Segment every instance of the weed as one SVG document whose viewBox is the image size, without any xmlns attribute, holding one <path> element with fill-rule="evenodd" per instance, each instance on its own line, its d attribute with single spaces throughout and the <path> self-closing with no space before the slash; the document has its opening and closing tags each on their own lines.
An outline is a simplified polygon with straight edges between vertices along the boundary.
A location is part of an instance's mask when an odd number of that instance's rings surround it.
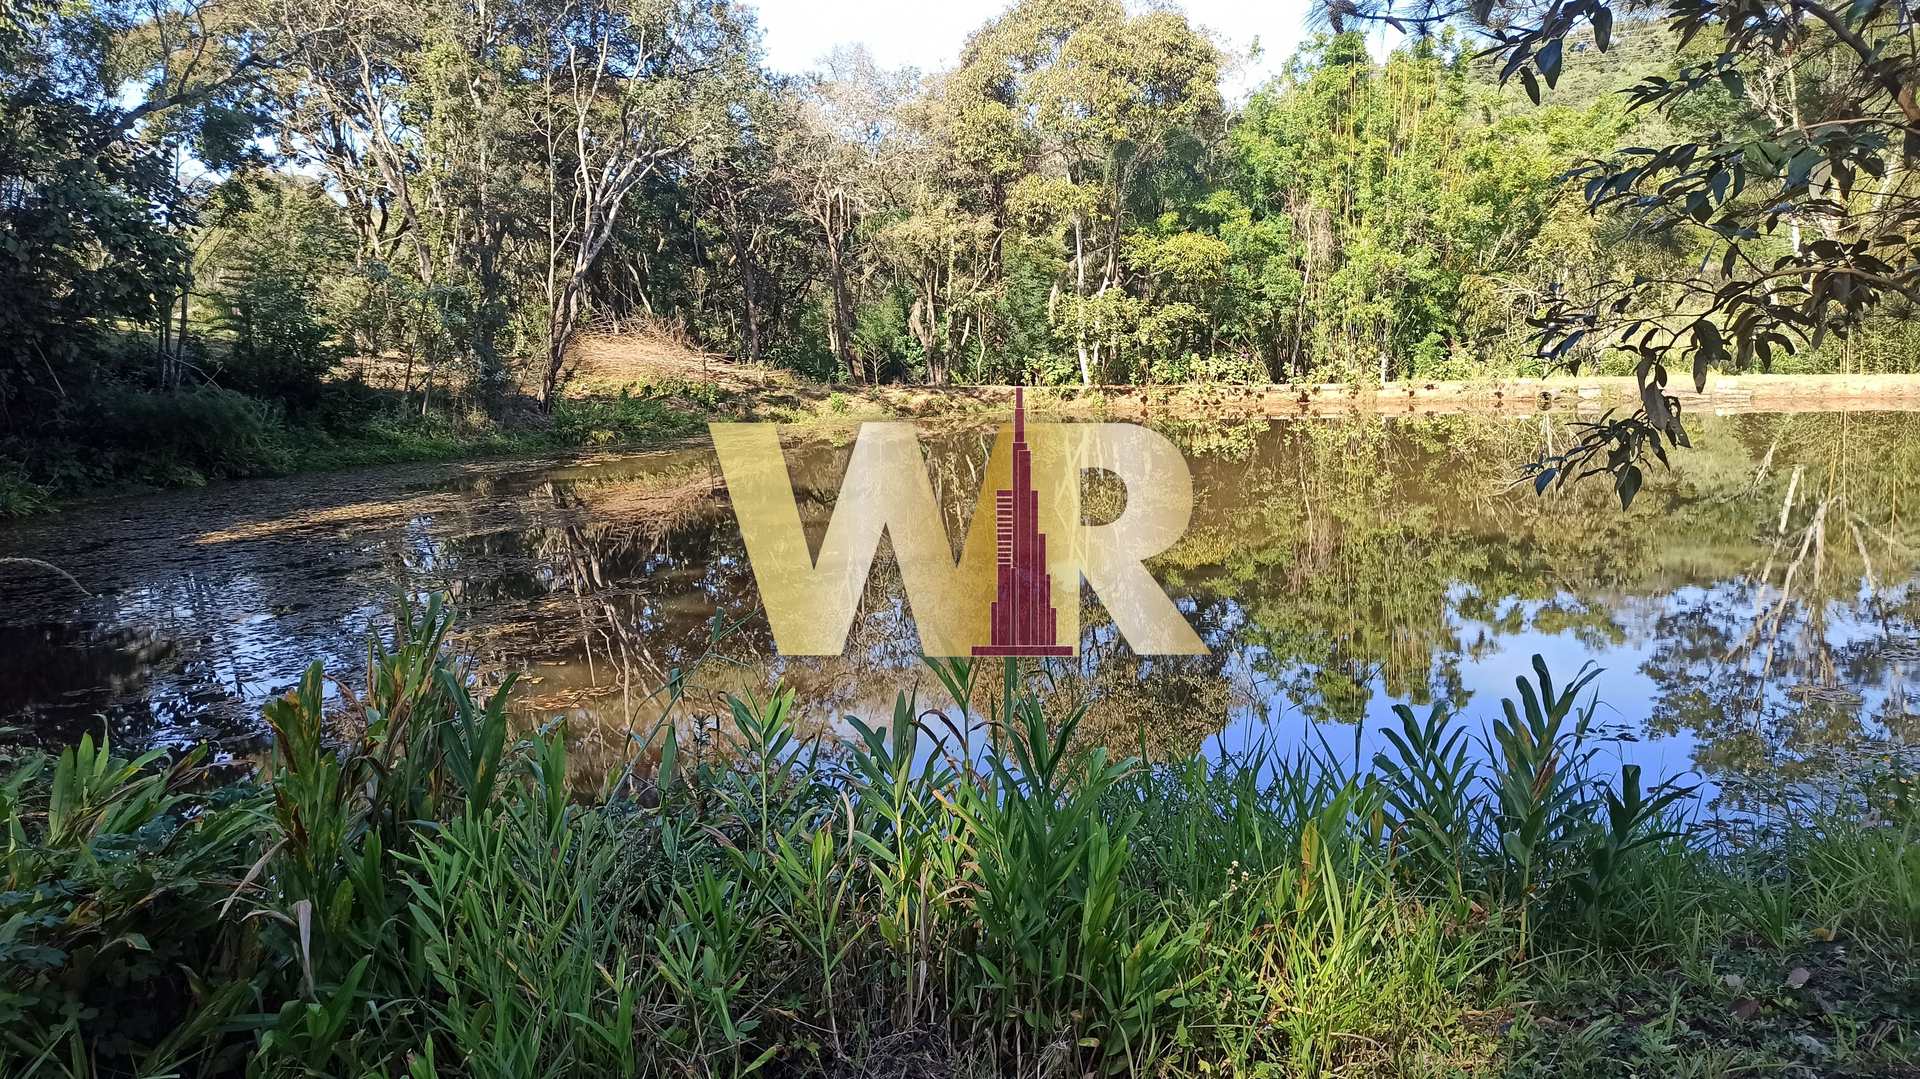
<svg viewBox="0 0 1920 1079">
<path fill-rule="evenodd" d="M 566 729 L 515 733 L 505 685 L 481 700 L 446 647 L 451 617 L 439 601 L 401 606 L 391 640 L 370 642 L 363 686 L 329 695 L 319 666 L 265 710 L 276 741 L 258 785 L 213 786 L 201 755 L 121 757 L 90 737 L 59 755 L 10 758 L 0 779 L 6 878 L 0 898 L 0 1049 L 10 1075 L 624 1075 L 899 1074 L 1023 1075 L 1715 1074 L 1814 1067 L 1846 1074 L 1895 1074 L 1915 1063 L 1916 823 L 1822 815 L 1732 846 L 1701 843 L 1681 817 L 1686 789 L 1593 770 L 1582 675 L 1558 689 L 1542 662 L 1518 684 L 1479 757 L 1456 716 L 1400 710 L 1385 751 L 1363 770 L 1263 744 L 1238 759 L 1146 762 L 1085 744 L 1079 711 L 1055 712 L 1009 662 L 983 715 L 974 712 L 980 672 L 967 660 L 930 662 L 957 712 L 922 712 L 910 694 L 844 745 L 802 735 L 792 693 L 731 702 L 718 753 L 685 762 L 669 729 L 651 787 L 610 780 L 597 800 L 569 788 Z"/>
<path fill-rule="evenodd" d="M 28 516 L 49 508 L 52 501 L 51 492 L 43 485 L 35 482 L 27 475 L 26 468 L 0 457 L 0 518 Z"/>
</svg>

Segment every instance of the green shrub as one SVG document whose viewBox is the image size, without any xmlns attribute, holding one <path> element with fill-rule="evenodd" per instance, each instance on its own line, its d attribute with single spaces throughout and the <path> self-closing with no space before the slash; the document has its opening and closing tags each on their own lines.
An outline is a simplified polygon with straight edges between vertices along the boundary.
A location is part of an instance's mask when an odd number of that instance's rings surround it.
<svg viewBox="0 0 1920 1079">
<path fill-rule="evenodd" d="M 52 502 L 52 496 L 48 489 L 29 478 L 24 467 L 0 457 L 0 518 L 28 516 L 48 508 Z"/>
<path fill-rule="evenodd" d="M 340 356 L 331 330 L 314 306 L 312 286 L 299 279 L 257 268 L 224 287 L 214 298 L 221 308 L 221 322 L 233 336 L 230 351 L 216 376 L 223 385 L 246 394 L 303 409 L 312 407 L 321 398 L 325 378 Z"/>
<path fill-rule="evenodd" d="M 199 478 L 258 476 L 286 470 L 294 460 L 279 411 L 271 405 L 227 388 L 207 386 L 167 393 L 122 389 L 106 391 L 97 402 L 98 427 L 87 436 L 117 452 L 123 464 L 122 474 L 163 482 L 192 481 Z"/>
<path fill-rule="evenodd" d="M 734 396 L 734 392 L 717 381 L 676 377 L 669 377 L 649 386 L 645 396 L 655 398 L 677 398 L 708 411 L 715 410 Z"/>
<path fill-rule="evenodd" d="M 225 241 L 215 248 L 213 304 L 216 320 L 231 334 L 231 347 L 215 376 L 226 387 L 300 411 L 311 409 L 320 399 L 325 378 L 340 356 L 336 328 L 327 307 L 328 281 L 347 276 L 349 253 L 346 223 L 340 209 L 318 184 L 301 178 L 277 182 L 246 173 L 221 186 L 212 200 L 216 226 Z"/>
<path fill-rule="evenodd" d="M 0 1033 L 0 1059 L 48 1059 L 63 1064 L 77 1045 L 93 1060 L 140 1062 L 139 1074 L 155 1074 L 197 1056 L 207 1040 L 245 1004 L 250 994 L 228 961 L 221 904 L 258 852 L 252 841 L 261 803 L 250 787 L 205 790 L 204 748 L 167 763 L 157 751 L 129 760 L 88 736 L 53 760 L 31 755 L 0 779 L 0 820 L 9 832 L 0 868 Z"/>
<path fill-rule="evenodd" d="M 566 446 L 604 446 L 646 441 L 689 433 L 698 429 L 698 417 L 656 397 L 637 397 L 624 391 L 614 398 L 560 399 L 555 402 L 552 417 L 554 438 Z"/>
</svg>

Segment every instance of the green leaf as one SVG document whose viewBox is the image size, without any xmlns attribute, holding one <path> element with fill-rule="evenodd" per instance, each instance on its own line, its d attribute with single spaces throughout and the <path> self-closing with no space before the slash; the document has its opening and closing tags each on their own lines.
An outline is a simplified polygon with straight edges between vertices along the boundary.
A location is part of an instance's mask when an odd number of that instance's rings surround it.
<svg viewBox="0 0 1920 1079">
<path fill-rule="evenodd" d="M 1561 69 L 1563 46 L 1563 40 L 1556 39 L 1543 48 L 1535 61 L 1549 88 L 1556 86 Z"/>
<path fill-rule="evenodd" d="M 1636 466 L 1628 465 L 1617 477 L 1616 488 L 1621 500 L 1623 510 L 1629 508 L 1643 481 L 1642 471 Z"/>
</svg>

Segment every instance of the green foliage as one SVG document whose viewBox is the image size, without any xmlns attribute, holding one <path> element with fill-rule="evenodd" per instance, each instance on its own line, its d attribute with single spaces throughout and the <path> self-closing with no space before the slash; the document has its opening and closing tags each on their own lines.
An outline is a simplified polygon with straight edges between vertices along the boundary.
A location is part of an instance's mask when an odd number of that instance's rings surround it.
<svg viewBox="0 0 1920 1079">
<path fill-rule="evenodd" d="M 1444 887 L 1456 898 L 1464 893 L 1467 866 L 1477 840 L 1473 788 L 1478 775 L 1478 763 L 1469 756 L 1465 728 L 1450 724 L 1451 717 L 1436 705 L 1425 722 L 1418 721 L 1412 709 L 1404 704 L 1393 707 L 1402 729 L 1383 729 L 1395 755 L 1377 754 L 1373 763 L 1385 787 L 1384 803 L 1395 819 L 1395 838 L 1409 866 Z"/>
<path fill-rule="evenodd" d="M 230 334 L 229 352 L 217 376 L 221 384 L 249 395 L 308 409 L 320 400 L 323 382 L 340 356 L 333 329 L 321 307 L 322 279 L 340 276 L 345 267 L 344 231 L 326 194 L 305 185 L 279 184 L 253 190 L 242 188 L 232 196 L 236 204 L 224 222 L 217 256 L 220 279 L 211 296 L 219 324 Z"/>
<path fill-rule="evenodd" d="M 0 457 L 0 517 L 24 517 L 46 509 L 51 503 L 50 494 L 44 485 L 34 482 L 27 474 L 25 469 L 13 462 Z"/>
<path fill-rule="evenodd" d="M 651 440 L 692 430 L 692 418 L 653 400 L 565 401 L 579 336 L 601 326 L 663 333 L 679 343 L 820 378 L 899 382 L 1157 383 L 1472 378 L 1588 370 L 1641 376 L 1641 412 L 1597 425 L 1549 467 L 1555 482 L 1603 468 L 1626 504 L 1670 445 L 1688 445 L 1668 380 L 1779 360 L 1791 371 L 1913 371 L 1910 191 L 1912 49 L 1875 52 L 1897 6 L 1801 7 L 1748 24 L 1705 9 L 1675 9 L 1682 47 L 1637 24 L 1613 45 L 1613 8 L 1593 0 L 1523 26 L 1472 3 L 1327 4 L 1332 33 L 1313 37 L 1242 104 L 1221 96 L 1227 58 L 1182 14 L 1103 1 L 1021 0 L 977 29 L 953 69 L 924 79 L 842 51 L 805 79 L 765 71 L 748 7 L 615 0 L 383 7 L 349 26 L 303 7 L 132 6 L 25 0 L 0 20 L 0 270 L 0 455 L 0 514 L 120 479 L 173 484 L 298 467 Z M 1391 15 L 1419 31 L 1379 58 L 1347 21 Z M 329 377 L 342 358 L 391 388 L 377 395 Z M 1504 64 L 1477 55 L 1466 35 L 1490 31 Z M 718 403 L 691 389 L 662 393 L 709 410 Z M 553 427 L 523 421 L 535 396 Z M 260 401 L 253 410 L 205 383 Z"/>
<path fill-rule="evenodd" d="M 1098 1049 L 1114 1070 L 1137 1069 L 1165 1052 L 1167 1009 L 1194 938 L 1151 910 L 1122 904 L 1122 878 L 1130 858 L 1131 814 L 1110 815 L 1109 792 L 1132 770 L 1129 762 L 1110 762 L 1102 749 L 1074 753 L 1071 747 L 1081 716 L 1072 713 L 1053 726 L 1036 698 L 1021 696 L 999 718 L 1003 736 L 988 759 L 990 782 L 982 788 L 969 787 L 960 804 L 968 848 L 978 867 L 976 964 L 980 1014 L 1013 1017 L 1012 1046 L 1019 1053 L 1040 1052 L 1064 1031 L 1078 1030 L 1082 1046 Z M 1010 660 L 1004 675 L 1009 685 L 1018 675 Z"/>
<path fill-rule="evenodd" d="M 124 388 L 103 391 L 94 401 L 98 421 L 88 437 L 126 462 L 118 471 L 158 483 L 203 482 L 205 478 L 263 475 L 286 469 L 293 459 L 279 411 L 268 403 L 219 387 L 205 386 L 167 393 Z"/>
<path fill-rule="evenodd" d="M 1085 743 L 1081 713 L 1051 714 L 1010 661 L 993 679 L 964 659 L 929 663 L 955 708 L 927 713 L 903 693 L 884 727 L 849 721 L 855 738 L 842 748 L 801 735 L 792 693 L 732 702 L 719 753 L 701 752 L 668 728 L 649 782 L 630 766 L 610 799 L 583 801 L 563 728 L 513 741 L 505 686 L 479 701 L 444 650 L 450 618 L 437 601 L 400 611 L 392 641 L 370 643 L 365 691 L 328 698 L 317 666 L 267 711 L 276 739 L 262 788 L 210 786 L 202 756 L 121 758 L 95 743 L 10 761 L 0 783 L 7 879 L 0 895 L 0 1049 L 15 1074 L 87 1073 L 608 1075 L 801 1073 L 899 1068 L 902 1040 L 940 1074 L 1415 1074 L 1494 1071 L 1573 1053 L 1530 997 L 1562 1002 L 1571 984 L 1644 959 L 1676 973 L 1672 999 L 1696 1010 L 1726 991 L 1716 968 L 1783 960 L 1810 932 L 1858 934 L 1863 956 L 1908 957 L 1920 932 L 1915 824 L 1821 818 L 1738 852 L 1710 855 L 1670 822 L 1682 791 L 1594 775 L 1577 698 L 1586 680 L 1520 679 L 1481 761 L 1448 715 L 1401 713 L 1391 752 L 1362 773 L 1262 747 L 1241 760 L 1120 761 Z M 1898 1062 L 1916 1016 L 1846 995 L 1839 1014 L 1899 1024 L 1888 1038 L 1839 1050 L 1861 1071 Z M 1720 953 L 1764 928 L 1783 955 Z M 964 730 L 988 740 L 975 754 L 949 740 Z M 1514 1018 L 1507 1036 L 1478 1020 L 1490 1012 Z"/>
<path fill-rule="evenodd" d="M 1610 348 L 1629 361 L 1639 388 L 1640 407 L 1583 445 L 1583 460 L 1612 445 L 1605 463 L 1581 474 L 1610 473 L 1625 503 L 1640 483 L 1639 443 L 1688 445 L 1678 402 L 1667 389 L 1676 372 L 1702 393 L 1712 370 L 1771 369 L 1774 360 L 1910 320 L 1920 274 L 1914 237 L 1920 214 L 1905 184 L 1920 151 L 1912 126 L 1920 119 L 1920 56 L 1904 30 L 1914 15 L 1909 3 L 1831 4 L 1806 0 L 1779 10 L 1730 8 L 1683 1 L 1671 3 L 1664 25 L 1636 25 L 1631 32 L 1656 36 L 1671 60 L 1619 89 L 1632 108 L 1653 117 L 1630 142 L 1587 154 L 1569 174 L 1594 217 L 1625 212 L 1627 238 L 1670 255 L 1656 266 L 1555 280 L 1528 320 L 1540 358 L 1576 370 L 1586 355 Z M 1361 19 L 1426 36 L 1444 27 L 1478 35 L 1490 45 L 1483 54 L 1502 86 L 1515 77 L 1535 106 L 1556 89 L 1572 54 L 1606 55 L 1613 46 L 1616 15 L 1642 12 L 1602 0 L 1540 6 L 1442 0 L 1331 0 L 1320 8 L 1336 30 Z"/>
<path fill-rule="evenodd" d="M 1493 824 L 1509 893 L 1526 901 L 1578 843 L 1591 808 L 1586 791 L 1588 760 L 1583 755 L 1593 711 L 1591 706 L 1576 712 L 1578 692 L 1599 673 L 1585 668 L 1556 695 L 1544 660 L 1536 655 L 1533 660 L 1537 682 L 1517 678 L 1520 705 L 1511 698 L 1502 699 L 1503 718 L 1493 721 L 1493 746 L 1497 751 L 1493 781 Z"/>
<path fill-rule="evenodd" d="M 633 1031 L 638 990 L 644 983 L 622 950 L 621 921 L 629 900 L 606 886 L 621 852 L 616 824 L 604 815 L 567 813 L 552 814 L 546 784 L 565 781 L 565 734 L 557 731 L 532 747 L 528 760 L 545 760 L 548 768 L 528 772 L 528 795 L 471 804 L 406 858 L 415 870 L 405 879 L 411 898 L 406 915 L 420 937 L 419 993 L 432 1000 L 430 1021 L 449 1053 L 457 1053 L 477 1075 L 638 1075 L 640 1048 Z"/>
<path fill-rule="evenodd" d="M 557 404 L 550 424 L 499 425 L 483 415 L 396 410 L 396 395 L 349 379 L 327 381 L 313 410 L 291 417 L 277 404 L 214 385 L 164 394 L 122 386 L 101 387 L 87 403 L 97 423 L 71 440 L 31 440 L 4 444 L 22 456 L 20 465 L 0 456 L 0 516 L 25 516 L 56 509 L 61 499 L 131 482 L 165 487 L 202 485 L 210 480 L 494 454 L 534 454 L 590 447 L 647 445 L 692 434 L 706 415 L 732 407 L 728 391 L 705 382 L 670 382 L 617 396 L 570 398 Z"/>
<path fill-rule="evenodd" d="M 693 413 L 678 407 L 669 399 L 648 394 L 636 396 L 623 389 L 616 398 L 564 399 L 555 403 L 552 419 L 554 436 L 564 445 L 601 446 L 652 440 L 697 430 L 698 418 Z"/>
<path fill-rule="evenodd" d="M 178 288 L 185 275 L 186 250 L 177 230 L 192 218 L 163 152 L 125 137 L 118 108 L 94 106 L 117 89 L 106 66 L 112 37 L 110 16 L 94 9 L 28 0 L 0 14 L 0 188 L 8 192 L 0 201 L 0 308 L 0 429 L 12 431 L 52 411 L 93 377 L 115 321 L 148 322 L 162 313 L 162 297 Z"/>
<path fill-rule="evenodd" d="M 221 904 L 251 856 L 251 841 L 260 817 L 260 799 L 246 787 L 207 791 L 204 748 L 168 763 L 158 751 L 127 760 L 88 735 L 53 761 L 35 755 L 13 764 L 0 785 L 0 814 L 7 831 L 4 885 L 0 891 L 0 1032 L 0 1057 L 67 1059 L 70 1052 L 146 1062 L 143 1070 L 162 1070 L 197 1056 L 207 1038 L 245 1004 L 244 990 L 222 979 L 221 965 L 228 946 Z"/>
<path fill-rule="evenodd" d="M 838 52 L 806 79 L 764 70 L 750 8 L 631 0 L 385 6 L 349 26 L 305 8 L 154 6 L 28 1 L 9 5 L 0 36 L 0 222 L 0 429 L 33 485 L 64 493 L 71 448 L 92 444 L 100 401 L 127 388 L 170 396 L 208 381 L 286 410 L 296 421 L 346 435 L 327 376 L 342 357 L 392 377 L 395 414 L 514 416 L 518 396 L 563 410 L 554 442 L 605 445 L 676 426 L 633 405 L 562 405 L 582 333 L 638 325 L 703 349 L 830 379 L 1159 383 L 1468 378 L 1586 369 L 1642 375 L 1644 415 L 1621 420 L 1685 445 L 1667 379 L 1780 359 L 1798 370 L 1912 370 L 1907 163 L 1914 60 L 1896 33 L 1899 6 L 1803 7 L 1747 23 L 1697 6 L 1674 9 L 1679 49 L 1637 24 L 1612 46 L 1614 9 L 1597 0 L 1527 20 L 1472 3 L 1325 4 L 1332 33 L 1313 37 L 1242 104 L 1222 97 L 1227 58 L 1185 15 L 1102 0 L 1022 0 L 985 22 L 938 77 L 879 70 L 859 52 Z M 269 467 L 164 440 L 169 460 L 115 463 L 106 473 L 183 480 Z M 1381 58 L 1347 22 L 1390 17 L 1417 31 Z M 1640 438 L 1625 461 L 1607 437 L 1604 460 L 1624 500 L 1638 487 Z M 324 461 L 407 456 L 383 431 L 363 453 L 325 445 Z M 1501 64 L 1475 54 L 1470 33 L 1490 34 Z M 32 491 L 10 484 L 0 505 L 31 503 Z"/>
</svg>

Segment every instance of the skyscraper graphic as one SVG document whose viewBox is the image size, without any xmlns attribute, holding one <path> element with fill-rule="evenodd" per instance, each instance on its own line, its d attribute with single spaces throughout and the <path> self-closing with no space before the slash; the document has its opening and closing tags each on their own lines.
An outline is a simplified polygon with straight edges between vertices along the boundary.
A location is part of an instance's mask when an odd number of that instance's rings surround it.
<svg viewBox="0 0 1920 1079">
<path fill-rule="evenodd" d="M 991 644 L 972 648 L 974 656 L 1071 656 L 1072 646 L 1056 643 L 1056 610 L 1051 604 L 1051 579 L 1047 571 L 1046 536 L 1038 528 L 1038 496 L 1032 485 L 1032 458 L 1025 439 L 1024 390 L 1017 388 L 1012 449 L 1012 487 L 996 491 L 997 597 L 991 607 Z"/>
</svg>

